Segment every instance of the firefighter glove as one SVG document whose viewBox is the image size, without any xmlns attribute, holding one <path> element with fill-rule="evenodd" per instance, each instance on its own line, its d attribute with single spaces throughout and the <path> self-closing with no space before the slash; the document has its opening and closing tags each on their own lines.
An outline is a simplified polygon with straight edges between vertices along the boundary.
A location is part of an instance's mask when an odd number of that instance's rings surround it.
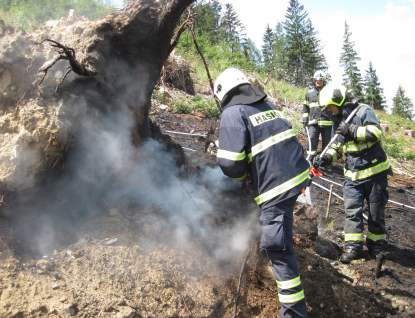
<svg viewBox="0 0 415 318">
<path fill-rule="evenodd" d="M 322 167 L 328 165 L 332 162 L 332 156 L 329 154 L 324 154 L 322 157 L 318 156 L 315 157 L 313 162 L 313 166 L 317 169 L 320 167 Z"/>
<path fill-rule="evenodd" d="M 302 119 L 302 123 L 304 130 L 308 124 L 308 119 L 304 118 L 306 119 Z"/>
<path fill-rule="evenodd" d="M 342 122 L 338 128 L 337 127 L 336 133 L 339 134 L 346 136 L 347 135 L 351 135 L 352 137 L 354 136 L 354 132 L 356 127 L 356 125 L 343 122 Z"/>
</svg>

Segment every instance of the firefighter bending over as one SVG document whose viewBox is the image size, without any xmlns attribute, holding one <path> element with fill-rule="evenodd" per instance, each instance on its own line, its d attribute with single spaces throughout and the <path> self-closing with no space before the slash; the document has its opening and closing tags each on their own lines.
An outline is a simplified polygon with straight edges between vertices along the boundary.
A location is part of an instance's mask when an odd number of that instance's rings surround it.
<svg viewBox="0 0 415 318">
<path fill-rule="evenodd" d="M 271 262 L 272 269 L 277 281 L 279 298 L 281 305 L 279 317 L 307 317 L 306 303 L 293 246 L 293 213 L 295 202 L 302 189 L 306 187 L 309 171 L 309 165 L 305 159 L 302 147 L 298 140 L 294 131 L 291 126 L 283 117 L 274 104 L 266 99 L 266 94 L 251 84 L 244 73 L 235 68 L 228 68 L 219 75 L 214 86 L 215 94 L 221 102 L 223 111 L 221 118 L 217 162 L 225 175 L 237 181 L 241 181 L 248 177 L 252 180 L 255 198 L 262 211 L 259 222 L 262 228 L 260 247 L 265 250 Z"/>
<path fill-rule="evenodd" d="M 382 133 L 379 121 L 370 106 L 359 103 L 359 99 L 352 96 L 344 86 L 328 84 L 320 93 L 320 103 L 323 109 L 326 108 L 336 116 L 343 119 L 336 132 L 340 135 L 322 158 L 315 157 L 315 162 L 321 166 L 334 163 L 344 155 L 345 159 L 344 173 L 345 177 L 343 192 L 346 212 L 344 230 L 345 251 L 339 260 L 344 263 L 350 263 L 350 261 L 364 257 L 363 250 L 363 234 L 364 228 L 363 217 L 364 201 L 366 200 L 369 209 L 368 224 L 368 229 L 366 237 L 366 245 L 372 257 L 378 257 L 383 250 L 385 235 L 385 206 L 388 200 L 388 175 L 393 175 L 390 163 L 382 146 Z M 358 107 L 357 113 L 349 123 L 345 123 L 346 118 Z"/>
</svg>

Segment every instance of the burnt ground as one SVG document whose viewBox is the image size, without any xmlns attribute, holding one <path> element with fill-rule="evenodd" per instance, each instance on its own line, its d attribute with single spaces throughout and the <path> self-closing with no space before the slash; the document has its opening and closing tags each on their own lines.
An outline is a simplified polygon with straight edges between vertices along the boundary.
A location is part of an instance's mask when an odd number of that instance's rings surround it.
<svg viewBox="0 0 415 318">
<path fill-rule="evenodd" d="M 264 252 L 258 248 L 259 225 L 256 221 L 260 210 L 254 206 L 246 187 L 223 193 L 229 200 L 209 198 L 214 208 L 199 224 L 199 230 L 190 227 L 183 240 L 172 240 L 169 228 L 173 219 L 160 201 L 151 206 L 138 207 L 129 203 L 123 196 L 116 204 L 107 206 L 73 230 L 77 233 L 66 240 L 51 255 L 36 255 L 24 249 L 24 243 L 14 236 L 12 223 L 1 219 L 0 290 L 0 317 L 238 317 L 277 317 L 279 308 L 276 284 Z M 295 247 L 310 317 L 415 317 L 415 229 L 414 210 L 389 203 L 386 212 L 388 233 L 385 257 L 382 263 L 369 257 L 344 266 L 336 260 L 342 247 L 343 202 L 334 195 L 330 208 L 330 214 L 334 221 L 333 231 L 319 231 L 318 220 L 327 210 L 328 192 L 315 185 L 311 187 L 313 206 L 298 202 L 295 217 Z M 206 135 L 212 121 L 197 115 L 174 114 L 154 107 L 151 117 L 164 130 Z M 214 165 L 214 156 L 204 154 L 205 138 L 169 133 L 173 140 L 187 149 L 189 170 L 199 170 L 204 164 Z M 253 232 L 244 249 L 228 250 L 227 246 L 239 239 L 212 240 L 219 232 L 232 227 L 240 218 L 247 218 Z M 413 207 L 415 199 L 414 180 L 396 175 L 390 179 L 390 199 Z M 323 172 L 325 178 L 342 184 L 342 166 L 335 165 L 332 173 Z M 313 181 L 329 189 L 331 183 L 319 178 Z M 206 236 L 202 236 L 203 226 L 213 230 Z M 341 196 L 341 188 L 334 185 L 333 192 Z M 221 248 L 227 256 L 217 257 Z M 201 187 L 210 188 L 200 182 Z"/>
</svg>

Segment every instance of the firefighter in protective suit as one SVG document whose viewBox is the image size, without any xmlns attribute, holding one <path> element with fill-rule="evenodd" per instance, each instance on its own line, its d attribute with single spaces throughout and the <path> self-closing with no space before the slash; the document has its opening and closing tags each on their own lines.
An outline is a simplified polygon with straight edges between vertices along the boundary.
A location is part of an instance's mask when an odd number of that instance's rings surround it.
<svg viewBox="0 0 415 318">
<path fill-rule="evenodd" d="M 302 147 L 298 140 L 294 131 L 278 110 L 275 105 L 266 99 L 266 94 L 251 84 L 243 72 L 235 68 L 228 68 L 217 77 L 214 86 L 215 94 L 220 101 L 223 111 L 221 118 L 217 162 L 225 175 L 237 181 L 251 177 L 256 202 L 260 207 L 262 211 L 259 221 L 262 228 L 260 247 L 265 250 L 271 262 L 272 269 L 277 281 L 279 299 L 281 304 L 280 317 L 307 317 L 306 303 L 293 246 L 292 230 L 293 226 L 293 211 L 296 200 L 302 189 L 306 186 L 309 173 L 309 165 L 305 159 Z"/>
<path fill-rule="evenodd" d="M 346 263 L 364 257 L 363 250 L 363 234 L 364 230 L 363 213 L 365 199 L 369 208 L 368 225 L 366 240 L 366 245 L 372 257 L 378 257 L 383 250 L 385 235 L 385 206 L 389 198 L 388 193 L 388 175 L 393 175 L 390 163 L 382 146 L 382 132 L 379 122 L 370 106 L 359 103 L 359 99 L 353 97 L 344 86 L 328 84 L 320 93 L 320 104 L 337 116 L 343 119 L 336 131 L 339 135 L 337 139 L 322 158 L 316 157 L 315 161 L 316 165 L 322 166 L 336 162 L 343 154 L 345 158 L 344 174 L 345 178 L 343 192 L 346 212 L 344 230 L 345 251 L 340 258 L 341 262 Z M 349 123 L 344 122 L 356 107 L 357 112 Z"/>
<path fill-rule="evenodd" d="M 330 141 L 332 136 L 332 128 L 333 124 L 332 117 L 332 113 L 326 110 L 322 110 L 318 102 L 318 97 L 320 92 L 326 84 L 326 72 L 319 70 L 314 73 L 313 79 L 314 87 L 307 91 L 303 105 L 302 122 L 304 129 L 308 125 L 309 137 L 311 144 L 311 148 L 307 137 L 307 157 L 311 164 L 314 158 L 317 154 L 317 150 L 319 142 L 319 137 L 321 134 L 322 142 L 322 149 L 325 149 L 327 145 Z"/>
</svg>

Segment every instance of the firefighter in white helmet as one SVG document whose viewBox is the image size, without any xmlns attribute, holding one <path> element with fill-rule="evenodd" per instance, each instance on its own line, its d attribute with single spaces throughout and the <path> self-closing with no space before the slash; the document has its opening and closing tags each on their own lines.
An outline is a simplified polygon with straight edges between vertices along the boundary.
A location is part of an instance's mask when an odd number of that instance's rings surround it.
<svg viewBox="0 0 415 318">
<path fill-rule="evenodd" d="M 305 159 L 302 147 L 297 138 L 295 132 L 279 111 L 276 106 L 266 99 L 266 94 L 251 84 L 244 73 L 235 68 L 228 68 L 217 77 L 214 87 L 215 94 L 220 101 L 223 111 L 221 116 L 217 162 L 224 174 L 237 181 L 244 181 L 247 177 L 251 179 L 256 201 L 262 211 L 259 222 L 262 227 L 260 247 L 266 251 L 271 263 L 272 269 L 277 281 L 279 299 L 281 304 L 280 317 L 307 317 L 306 303 L 293 246 L 293 238 L 292 234 L 294 205 L 298 196 L 306 185 L 309 174 L 309 165 Z"/>
<path fill-rule="evenodd" d="M 312 163 L 314 158 L 317 154 L 320 135 L 322 140 L 322 151 L 330 141 L 332 136 L 332 127 L 333 123 L 332 118 L 332 113 L 326 110 L 321 110 L 318 100 L 319 93 L 327 83 L 327 76 L 325 72 L 321 70 L 319 70 L 314 73 L 313 80 L 313 87 L 307 91 L 303 105 L 302 118 L 302 123 L 304 128 L 308 127 L 309 137 L 308 135 L 306 148 L 308 160 Z M 309 138 L 311 142 L 311 148 L 309 142 Z"/>
<path fill-rule="evenodd" d="M 385 206 L 388 200 L 388 175 L 393 175 L 390 163 L 382 146 L 382 130 L 374 112 L 370 106 L 363 104 L 341 85 L 329 84 L 320 93 L 319 99 L 322 109 L 327 109 L 342 121 L 336 131 L 339 135 L 337 139 L 322 158 L 316 157 L 315 162 L 321 166 L 327 165 L 335 162 L 344 155 L 345 159 L 344 171 L 345 179 L 343 190 L 346 214 L 344 228 L 345 251 L 340 258 L 340 262 L 347 263 L 353 260 L 366 257 L 363 250 L 364 234 L 363 212 L 365 200 L 369 209 L 368 224 L 366 239 L 366 246 L 371 256 L 375 258 L 383 252 L 385 241 Z M 357 107 L 357 112 L 349 123 L 344 122 Z"/>
</svg>

